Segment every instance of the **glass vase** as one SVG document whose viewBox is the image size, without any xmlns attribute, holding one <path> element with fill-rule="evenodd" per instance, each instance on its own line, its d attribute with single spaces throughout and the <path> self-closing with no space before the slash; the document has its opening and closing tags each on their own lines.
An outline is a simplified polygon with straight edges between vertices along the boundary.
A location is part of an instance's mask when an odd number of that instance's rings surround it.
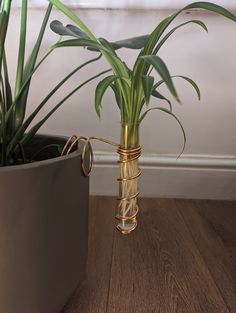
<svg viewBox="0 0 236 313">
<path fill-rule="evenodd" d="M 117 228 L 122 234 L 128 234 L 132 232 L 137 226 L 137 214 L 139 209 L 138 205 L 137 200 L 139 194 L 138 181 L 138 177 L 140 176 L 141 172 L 138 164 L 141 153 L 141 149 L 139 143 L 139 124 L 131 124 L 125 123 L 121 125 L 121 136 L 120 147 L 118 151 L 120 158 L 119 162 L 120 176 L 118 180 L 119 182 L 119 203 L 117 209 L 117 213 L 116 217 L 118 221 Z"/>
</svg>

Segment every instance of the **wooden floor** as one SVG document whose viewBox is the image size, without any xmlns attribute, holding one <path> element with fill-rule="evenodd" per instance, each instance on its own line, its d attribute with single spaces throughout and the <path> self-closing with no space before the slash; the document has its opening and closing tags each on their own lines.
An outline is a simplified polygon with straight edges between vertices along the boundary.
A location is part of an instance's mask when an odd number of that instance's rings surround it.
<svg viewBox="0 0 236 313">
<path fill-rule="evenodd" d="M 139 227 L 131 236 L 121 236 L 114 228 L 114 210 L 116 202 L 113 198 L 95 197 L 90 200 L 90 226 L 88 269 L 87 278 L 66 307 L 62 313 L 236 313 L 236 202 L 195 200 L 147 199 L 140 200 Z"/>
</svg>

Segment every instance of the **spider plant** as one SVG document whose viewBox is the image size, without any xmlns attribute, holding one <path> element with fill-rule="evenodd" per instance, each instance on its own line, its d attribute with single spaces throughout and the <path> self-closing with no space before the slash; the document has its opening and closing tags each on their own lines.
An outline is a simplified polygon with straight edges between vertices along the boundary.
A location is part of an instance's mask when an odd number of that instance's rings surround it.
<svg viewBox="0 0 236 313">
<path fill-rule="evenodd" d="M 12 84 L 9 80 L 6 44 L 5 44 L 7 36 L 8 26 L 12 8 L 12 0 L 4 0 L 0 2 L 0 94 L 0 166 L 13 165 L 17 163 L 22 157 L 24 145 L 36 134 L 39 129 L 56 110 L 71 96 L 79 89 L 86 84 L 103 73 L 96 74 L 95 76 L 80 84 L 68 94 L 58 103 L 39 121 L 33 125 L 32 124 L 35 117 L 64 83 L 74 74 L 87 65 L 96 61 L 101 57 L 100 53 L 95 57 L 78 66 L 59 82 L 41 102 L 37 104 L 35 109 L 27 118 L 26 111 L 32 76 L 52 52 L 55 48 L 51 48 L 38 62 L 38 57 L 41 45 L 51 12 L 53 4 L 49 3 L 46 11 L 37 37 L 33 48 L 29 55 L 28 60 L 25 60 L 26 48 L 27 23 L 28 7 L 28 0 L 21 0 L 21 11 L 19 44 L 17 61 L 16 76 L 15 83 Z"/>
<path fill-rule="evenodd" d="M 233 21 L 236 21 L 236 17 L 230 12 L 224 8 L 215 4 L 208 2 L 195 2 L 186 6 L 182 9 L 161 21 L 156 27 L 151 34 L 133 38 L 127 41 L 110 42 L 103 38 L 96 38 L 92 32 L 75 13 L 66 6 L 60 0 L 48 0 L 53 4 L 75 23 L 76 26 L 70 25 L 64 26 L 58 21 L 53 22 L 51 28 L 57 33 L 61 35 L 69 35 L 77 38 L 62 41 L 54 46 L 54 48 L 73 46 L 78 47 L 85 47 L 90 50 L 99 50 L 107 61 L 112 71 L 112 74 L 104 78 L 98 83 L 95 94 L 95 108 L 98 115 L 100 117 L 101 106 L 104 93 L 109 87 L 113 90 L 117 104 L 120 110 L 121 132 L 121 147 L 124 151 L 133 150 L 139 147 L 139 126 L 148 113 L 154 110 L 159 110 L 175 118 L 182 130 L 184 141 L 183 150 L 185 145 L 186 139 L 184 129 L 180 121 L 172 110 L 171 101 L 158 91 L 158 87 L 164 83 L 173 97 L 179 102 L 180 101 L 173 81 L 173 77 L 178 77 L 185 80 L 193 86 L 200 100 L 200 91 L 196 83 L 190 78 L 183 75 L 172 76 L 169 71 L 165 63 L 158 54 L 160 49 L 172 34 L 180 28 L 192 23 L 202 28 L 207 31 L 206 25 L 200 20 L 189 20 L 169 30 L 167 30 L 176 17 L 184 11 L 192 9 L 203 9 L 211 11 L 221 15 Z M 138 189 L 137 178 L 139 175 L 138 160 L 131 154 L 121 155 L 120 166 L 120 203 L 118 208 L 119 230 L 124 233 L 128 233 L 134 229 L 137 225 L 136 216 L 138 210 L 137 201 Z M 121 47 L 141 49 L 135 61 L 132 69 L 128 68 L 116 52 Z M 159 107 L 146 108 L 152 96 L 167 101 L 169 107 L 157 106 Z M 157 82 L 154 76 L 152 76 L 153 68 L 161 78 Z"/>
</svg>

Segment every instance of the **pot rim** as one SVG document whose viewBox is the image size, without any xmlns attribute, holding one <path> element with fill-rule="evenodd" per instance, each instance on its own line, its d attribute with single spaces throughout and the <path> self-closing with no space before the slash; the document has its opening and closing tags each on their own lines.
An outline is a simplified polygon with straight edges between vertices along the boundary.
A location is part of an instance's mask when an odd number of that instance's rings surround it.
<svg viewBox="0 0 236 313">
<path fill-rule="evenodd" d="M 19 171 L 28 170 L 28 169 L 44 167 L 52 164 L 64 162 L 70 159 L 75 159 L 73 158 L 79 157 L 81 158 L 82 151 L 79 146 L 76 151 L 71 152 L 70 154 L 61 156 L 57 156 L 57 157 L 39 161 L 35 161 L 35 162 L 17 165 L 15 165 L 0 167 L 0 173 L 2 172 Z M 58 138 L 68 138 L 64 136 L 53 135 L 49 135 L 47 136 Z"/>
<path fill-rule="evenodd" d="M 65 162 L 66 160 L 73 159 L 79 156 L 80 158 L 81 156 L 81 150 L 80 152 L 78 148 L 77 150 L 73 152 L 68 155 L 61 156 L 53 158 L 46 160 L 38 161 L 30 163 L 25 164 L 17 165 L 10 166 L 0 167 L 0 174 L 1 172 L 14 171 L 27 170 L 31 168 L 37 168 L 42 167 L 55 163 Z"/>
</svg>

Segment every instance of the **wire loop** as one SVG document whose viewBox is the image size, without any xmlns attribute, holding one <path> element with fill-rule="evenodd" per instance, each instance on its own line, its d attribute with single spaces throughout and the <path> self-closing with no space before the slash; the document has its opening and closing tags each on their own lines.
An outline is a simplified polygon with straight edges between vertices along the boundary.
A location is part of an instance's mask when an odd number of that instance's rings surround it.
<svg viewBox="0 0 236 313">
<path fill-rule="evenodd" d="M 76 145 L 79 142 L 83 140 L 84 144 L 81 157 L 82 159 L 82 166 L 83 174 L 87 177 L 91 175 L 94 165 L 94 155 L 93 148 L 91 142 L 93 140 L 95 140 L 109 144 L 113 146 L 119 147 L 119 144 L 113 142 L 102 138 L 94 136 L 88 137 L 72 135 L 67 141 L 62 151 L 61 155 L 68 155 Z M 90 155 L 90 165 L 88 171 L 86 168 L 85 154 L 86 154 L 87 147 L 88 147 Z"/>
</svg>

